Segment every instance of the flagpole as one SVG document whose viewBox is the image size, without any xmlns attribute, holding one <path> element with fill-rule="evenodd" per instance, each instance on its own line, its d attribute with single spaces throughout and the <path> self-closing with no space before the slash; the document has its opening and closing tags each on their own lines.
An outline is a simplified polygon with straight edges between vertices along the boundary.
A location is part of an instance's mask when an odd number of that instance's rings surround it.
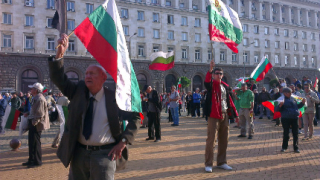
<svg viewBox="0 0 320 180">
<path fill-rule="evenodd" d="M 279 81 L 279 80 L 272 66 L 272 70 L 274 74 L 275 75 L 277 80 Z"/>
<path fill-rule="evenodd" d="M 73 31 L 66 37 L 68 38 L 75 32 Z M 55 48 L 55 49 L 59 48 L 61 44 L 58 44 Z"/>
</svg>

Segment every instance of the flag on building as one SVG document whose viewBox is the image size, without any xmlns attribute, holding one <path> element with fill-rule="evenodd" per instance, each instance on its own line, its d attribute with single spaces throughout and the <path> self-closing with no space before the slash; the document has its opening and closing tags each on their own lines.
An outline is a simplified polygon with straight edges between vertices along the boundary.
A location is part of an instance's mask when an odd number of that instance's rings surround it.
<svg viewBox="0 0 320 180">
<path fill-rule="evenodd" d="M 252 73 L 250 77 L 257 81 L 257 82 L 262 80 L 266 77 L 265 76 L 272 67 L 272 65 L 266 57 L 265 58 L 264 56 L 258 65 Z"/>
<path fill-rule="evenodd" d="M 133 67 L 130 60 L 125 37 L 123 31 L 121 21 L 115 1 L 116 0 L 106 0 L 103 4 L 96 8 L 74 31 L 75 35 L 79 38 L 89 52 L 111 76 L 114 80 L 116 84 L 116 102 L 121 110 L 133 112 L 142 112 L 141 107 L 141 102 L 139 86 Z"/>
<path fill-rule="evenodd" d="M 154 70 L 165 71 L 170 69 L 174 67 L 174 51 L 169 52 L 167 53 L 160 51 L 161 52 L 156 52 L 151 54 L 150 58 L 152 62 L 149 66 L 149 70 Z"/>
<path fill-rule="evenodd" d="M 15 109 L 10 107 L 12 106 L 8 105 L 7 105 L 4 116 L 3 115 L 2 127 L 7 128 L 5 129 L 10 129 L 15 130 L 17 125 L 18 120 L 20 113 L 21 112 Z M 0 132 L 0 133 L 4 133 L 2 132 Z"/>
<path fill-rule="evenodd" d="M 63 33 L 67 33 L 67 13 L 66 0 L 55 0 L 55 7 L 56 11 L 52 20 L 51 24 L 52 28 L 58 29 L 60 34 Z M 70 10 L 72 10 L 71 8 Z"/>
<path fill-rule="evenodd" d="M 238 51 L 237 47 L 241 42 L 243 38 L 242 26 L 241 25 L 237 12 L 232 9 L 228 6 L 227 6 L 220 0 L 210 0 L 210 5 L 208 6 L 209 16 L 209 33 L 211 41 L 224 42 L 233 52 L 238 53 Z"/>
</svg>

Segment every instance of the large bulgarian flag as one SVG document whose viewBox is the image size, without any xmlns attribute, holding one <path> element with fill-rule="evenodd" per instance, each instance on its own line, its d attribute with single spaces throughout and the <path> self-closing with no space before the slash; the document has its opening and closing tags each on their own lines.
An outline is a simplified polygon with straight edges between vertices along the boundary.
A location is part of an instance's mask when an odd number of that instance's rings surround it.
<svg viewBox="0 0 320 180">
<path fill-rule="evenodd" d="M 9 105 L 8 104 L 5 110 L 5 113 L 3 117 L 3 122 L 2 120 L 1 126 L 7 129 L 10 129 L 15 130 L 17 125 L 18 120 L 20 113 L 21 112 L 13 108 Z M 4 132 L 0 132 L 0 134 L 5 132 L 3 131 Z"/>
<path fill-rule="evenodd" d="M 262 59 L 258 65 L 252 73 L 250 77 L 257 81 L 257 82 L 262 80 L 266 77 L 265 76 L 268 72 L 273 66 L 272 65 L 266 57 L 262 58 Z"/>
<path fill-rule="evenodd" d="M 209 33 L 211 41 L 224 42 L 233 52 L 238 53 L 238 51 L 237 47 L 241 42 L 243 38 L 242 26 L 241 25 L 237 12 L 232 9 L 228 6 L 227 6 L 220 0 L 210 0 L 210 5 L 208 6 L 209 14 Z"/>
<path fill-rule="evenodd" d="M 156 52 L 151 54 L 150 58 L 152 62 L 149 66 L 149 70 L 156 70 L 165 71 L 170 69 L 174 67 L 174 51 L 168 52 L 169 53 L 165 53 L 161 51 L 160 52 Z"/>
<path fill-rule="evenodd" d="M 75 35 L 79 38 L 89 52 L 112 77 L 116 84 L 116 100 L 118 105 L 121 110 L 133 112 L 142 112 L 141 107 L 141 102 L 139 86 L 133 67 L 129 58 L 129 55 L 123 30 L 115 0 L 106 0 L 103 4 L 96 8 L 96 10 L 89 15 L 74 31 Z"/>
</svg>

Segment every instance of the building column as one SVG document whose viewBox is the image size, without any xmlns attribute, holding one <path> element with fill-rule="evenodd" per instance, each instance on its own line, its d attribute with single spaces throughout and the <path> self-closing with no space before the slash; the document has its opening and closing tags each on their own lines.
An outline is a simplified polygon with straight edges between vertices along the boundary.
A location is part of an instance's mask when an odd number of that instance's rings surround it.
<svg viewBox="0 0 320 180">
<path fill-rule="evenodd" d="M 269 3 L 268 9 L 269 8 L 267 12 L 269 12 L 268 16 L 266 17 L 270 19 L 268 20 L 271 22 L 273 22 L 273 13 L 272 9 L 273 3 Z"/>
<path fill-rule="evenodd" d="M 206 0 L 202 0 L 201 2 L 202 10 L 200 11 L 205 12 L 206 12 Z"/>
<path fill-rule="evenodd" d="M 249 18 L 250 19 L 251 18 L 252 10 L 252 0 L 248 0 L 246 3 L 248 4 L 245 4 L 245 17 Z"/>
<path fill-rule="evenodd" d="M 174 0 L 174 5 L 176 9 L 177 9 L 181 8 L 179 6 L 179 0 Z"/>
<path fill-rule="evenodd" d="M 161 0 L 161 6 L 165 7 L 165 0 Z"/>
<path fill-rule="evenodd" d="M 258 18 L 259 20 L 263 20 L 262 6 L 262 1 L 259 0 L 258 5 Z"/>
<path fill-rule="evenodd" d="M 283 23 L 282 20 L 282 9 L 283 5 L 281 4 L 278 5 L 278 9 L 279 9 L 277 14 L 279 14 L 279 15 L 278 18 L 279 16 L 279 21 L 277 22 L 282 23 Z"/>
<path fill-rule="evenodd" d="M 289 5 L 287 9 L 288 13 L 288 17 L 289 23 L 287 24 L 292 24 L 291 19 L 292 21 L 292 15 L 291 17 L 292 13 L 291 15 L 292 8 L 291 10 L 292 7 L 290 6 Z"/>
<path fill-rule="evenodd" d="M 315 10 L 313 15 L 314 15 L 313 23 L 313 27 L 315 27 L 316 29 L 317 25 L 317 21 L 318 21 L 317 17 L 317 13 Z M 320 88 L 320 87 L 319 86 L 319 88 Z"/>
<path fill-rule="evenodd" d="M 310 27 L 309 26 L 309 17 L 308 13 L 311 11 L 306 9 L 305 13 L 306 19 L 306 26 Z"/>
<path fill-rule="evenodd" d="M 237 12 L 240 18 L 241 16 L 241 0 L 236 0 L 235 5 L 236 5 L 236 9 L 235 9 Z"/>
<path fill-rule="evenodd" d="M 297 24 L 300 25 L 301 25 L 300 21 L 301 23 L 301 18 L 300 13 L 301 9 L 299 8 L 297 8 Z"/>
<path fill-rule="evenodd" d="M 192 4 L 192 0 L 187 1 L 189 2 L 189 10 L 193 10 Z"/>
</svg>

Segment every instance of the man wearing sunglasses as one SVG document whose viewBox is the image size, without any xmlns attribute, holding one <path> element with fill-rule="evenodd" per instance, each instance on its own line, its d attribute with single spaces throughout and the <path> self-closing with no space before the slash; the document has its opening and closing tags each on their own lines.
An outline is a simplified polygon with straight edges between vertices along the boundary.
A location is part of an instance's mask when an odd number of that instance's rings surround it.
<svg viewBox="0 0 320 180">
<path fill-rule="evenodd" d="M 215 65 L 213 59 L 210 64 L 210 68 L 208 72 L 204 83 L 207 90 L 207 97 L 211 98 L 206 101 L 208 121 L 207 132 L 207 136 L 205 154 L 205 172 L 212 172 L 214 150 L 216 138 L 216 134 L 218 134 L 218 145 L 217 164 L 218 168 L 221 168 L 227 170 L 232 170 L 232 168 L 227 165 L 226 154 L 227 147 L 228 143 L 229 125 L 229 118 L 232 119 L 238 117 L 236 109 L 232 100 L 231 90 L 228 84 L 222 81 L 223 76 L 223 72 L 222 68 L 217 68 L 213 69 Z"/>
</svg>

